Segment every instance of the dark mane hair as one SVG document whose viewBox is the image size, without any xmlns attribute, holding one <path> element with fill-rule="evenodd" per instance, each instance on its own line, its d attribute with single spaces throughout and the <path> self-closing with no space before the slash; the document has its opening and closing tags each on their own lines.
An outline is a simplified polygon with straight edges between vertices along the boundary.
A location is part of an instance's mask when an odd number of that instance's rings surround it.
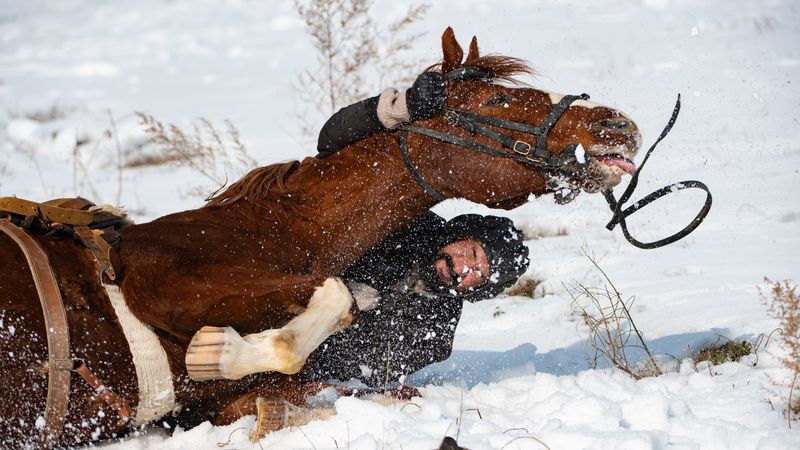
<svg viewBox="0 0 800 450">
<path fill-rule="evenodd" d="M 300 165 L 299 161 L 294 160 L 270 165 L 254 169 L 223 191 L 210 197 L 204 207 L 227 207 L 244 201 L 252 207 L 253 219 L 266 219 L 281 223 L 287 215 L 303 214 L 300 195 L 293 194 L 286 184 L 288 177 L 296 171 Z"/>
<path fill-rule="evenodd" d="M 513 57 L 501 55 L 487 54 L 489 55 L 481 56 L 470 61 L 463 62 L 459 67 L 463 67 L 467 66 L 476 67 L 490 72 L 494 75 L 494 79 L 508 82 L 514 84 L 523 84 L 525 83 L 515 78 L 520 75 L 535 76 L 539 74 L 525 61 L 521 59 Z M 442 70 L 442 63 L 438 63 L 426 69 L 425 71 Z"/>
</svg>

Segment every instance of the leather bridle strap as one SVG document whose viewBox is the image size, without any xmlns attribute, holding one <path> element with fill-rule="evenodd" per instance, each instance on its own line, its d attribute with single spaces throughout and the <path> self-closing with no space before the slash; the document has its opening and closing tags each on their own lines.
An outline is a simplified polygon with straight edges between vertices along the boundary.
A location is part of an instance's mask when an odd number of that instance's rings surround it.
<svg viewBox="0 0 800 450">
<path fill-rule="evenodd" d="M 404 162 L 415 181 L 420 185 L 427 194 L 439 201 L 443 201 L 447 198 L 426 182 L 411 161 L 408 151 L 407 133 L 411 132 L 492 156 L 511 159 L 524 164 L 533 165 L 547 172 L 566 173 L 572 175 L 582 170 L 569 148 L 562 151 L 559 158 L 552 158 L 547 150 L 546 139 L 550 130 L 574 101 L 589 98 L 587 94 L 564 96 L 551 110 L 545 118 L 541 126 L 536 126 L 525 123 L 516 122 L 461 110 L 446 109 L 444 116 L 447 123 L 460 127 L 472 134 L 480 134 L 500 143 L 501 149 L 440 131 L 413 125 L 405 125 L 400 128 L 400 148 Z M 535 145 L 511 137 L 481 125 L 480 124 L 526 133 L 535 137 Z M 501 148 L 512 149 L 513 153 L 505 151 Z"/>
<path fill-rule="evenodd" d="M 42 307 L 48 348 L 48 388 L 44 414 L 44 426 L 41 430 L 37 444 L 41 447 L 54 447 L 63 428 L 68 406 L 71 376 L 73 364 L 70 354 L 69 332 L 67 319 L 60 290 L 46 254 L 35 240 L 8 219 L 0 219 L 0 230 L 10 237 L 21 249 L 27 260 Z"/>
<path fill-rule="evenodd" d="M 712 203 L 712 195 L 709 189 L 704 183 L 694 180 L 689 180 L 671 184 L 651 193 L 623 210 L 623 206 L 631 197 L 637 185 L 640 173 L 648 159 L 657 146 L 669 133 L 677 119 L 681 105 L 679 94 L 676 103 L 669 121 L 658 138 L 648 150 L 642 162 L 633 175 L 627 187 L 618 200 L 614 196 L 611 189 L 604 190 L 603 194 L 612 212 L 612 220 L 605 226 L 610 232 L 618 223 L 625 237 L 632 245 L 644 249 L 652 249 L 664 246 L 683 238 L 699 226 L 705 218 L 710 210 Z M 643 207 L 668 194 L 690 188 L 700 189 L 706 192 L 706 199 L 701 209 L 692 221 L 680 231 L 668 237 L 653 242 L 642 242 L 632 237 L 628 230 L 626 218 Z"/>
</svg>

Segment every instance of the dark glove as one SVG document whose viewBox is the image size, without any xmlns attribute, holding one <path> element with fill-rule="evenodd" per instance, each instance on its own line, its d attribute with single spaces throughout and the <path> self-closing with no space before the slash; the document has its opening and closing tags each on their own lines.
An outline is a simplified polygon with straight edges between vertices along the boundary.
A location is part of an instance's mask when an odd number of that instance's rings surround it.
<svg viewBox="0 0 800 450">
<path fill-rule="evenodd" d="M 406 103 L 410 121 L 429 118 L 441 113 L 446 104 L 447 97 L 445 89 L 445 82 L 444 75 L 436 72 L 425 72 L 418 77 L 410 88 L 406 92 Z"/>
</svg>

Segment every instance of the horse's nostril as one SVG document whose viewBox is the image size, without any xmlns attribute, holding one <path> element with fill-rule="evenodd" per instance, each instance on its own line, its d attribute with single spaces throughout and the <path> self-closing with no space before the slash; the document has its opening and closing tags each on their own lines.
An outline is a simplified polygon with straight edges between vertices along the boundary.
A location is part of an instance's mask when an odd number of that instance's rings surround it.
<svg viewBox="0 0 800 450">
<path fill-rule="evenodd" d="M 632 125 L 631 121 L 625 118 L 618 118 L 604 119 L 597 122 L 597 124 L 599 127 L 611 130 L 624 130 L 631 129 Z"/>
</svg>

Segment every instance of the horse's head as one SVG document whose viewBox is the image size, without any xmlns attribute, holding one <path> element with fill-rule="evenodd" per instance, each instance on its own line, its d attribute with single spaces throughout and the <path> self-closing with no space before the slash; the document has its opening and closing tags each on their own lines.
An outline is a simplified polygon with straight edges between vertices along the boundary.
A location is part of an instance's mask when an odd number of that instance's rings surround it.
<svg viewBox="0 0 800 450">
<path fill-rule="evenodd" d="M 625 173 L 633 174 L 635 167 L 632 161 L 641 143 L 641 136 L 635 123 L 619 110 L 586 101 L 586 96 L 562 96 L 519 85 L 512 77 L 533 71 L 523 62 L 515 58 L 493 55 L 479 56 L 476 38 L 472 40 L 466 60 L 452 30 L 448 27 L 443 36 L 443 60 L 439 69 L 446 75 L 448 100 L 445 116 L 407 126 L 409 149 L 426 148 L 412 157 L 414 165 L 419 167 L 419 173 L 432 190 L 486 204 L 503 207 L 514 207 L 524 202 L 529 194 L 539 195 L 556 190 L 557 181 L 565 181 L 570 185 L 588 192 L 595 192 L 617 185 Z M 424 129 L 439 131 L 451 137 L 426 133 Z M 424 134 L 435 139 L 426 139 L 416 134 Z M 496 81 L 506 81 L 505 86 Z"/>
</svg>

